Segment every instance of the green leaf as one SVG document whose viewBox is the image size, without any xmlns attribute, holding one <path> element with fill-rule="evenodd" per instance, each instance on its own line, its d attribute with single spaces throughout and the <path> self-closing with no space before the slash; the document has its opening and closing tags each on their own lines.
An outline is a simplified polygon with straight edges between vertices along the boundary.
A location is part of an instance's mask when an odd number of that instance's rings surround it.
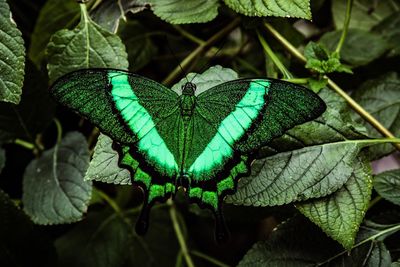
<svg viewBox="0 0 400 267">
<path fill-rule="evenodd" d="M 24 77 L 25 50 L 21 32 L 17 28 L 15 22 L 13 21 L 9 7 L 5 0 L 0 0 L 0 101 L 10 102 L 16 104 L 20 102 Z"/>
<path fill-rule="evenodd" d="M 129 63 L 129 70 L 134 72 L 140 69 L 146 65 L 156 56 L 158 48 L 154 44 L 150 37 L 151 33 L 148 29 L 138 22 L 136 21 L 129 21 L 120 25 L 119 34 L 125 45 L 127 50 Z"/>
<path fill-rule="evenodd" d="M 53 35 L 47 47 L 48 61 L 48 70 L 51 83 L 59 77 L 71 71 L 84 68 L 103 67 L 123 69 L 128 69 L 127 55 L 125 51 L 125 47 L 119 37 L 103 29 L 92 21 L 89 17 L 83 4 L 81 4 L 82 13 L 80 22 L 74 30 L 61 30 Z"/>
<path fill-rule="evenodd" d="M 16 138 L 24 139 L 30 142 L 35 142 L 36 134 L 40 133 L 46 129 L 46 128 L 53 119 L 55 106 L 49 95 L 47 81 L 41 72 L 40 73 L 29 60 L 25 66 L 26 70 L 26 74 L 21 101 L 18 105 L 16 105 L 9 103 L 0 103 L 0 142 L 7 142 L 12 141 Z"/>
<path fill-rule="evenodd" d="M 340 58 L 344 61 L 354 66 L 358 66 L 365 65 L 380 57 L 388 50 L 389 46 L 387 42 L 380 36 L 374 33 L 373 33 L 358 29 L 349 29 L 347 36 L 343 45 L 340 52 Z M 319 42 L 323 44 L 330 50 L 334 50 L 339 42 L 342 32 L 343 31 L 331 31 L 333 32 L 328 32 L 322 36 Z"/>
<path fill-rule="evenodd" d="M 42 8 L 40 12 L 33 32 L 31 36 L 31 40 L 28 52 L 29 57 L 34 63 L 39 68 L 45 55 L 45 50 L 48 43 L 52 35 L 57 31 L 62 29 L 71 27 L 73 23 L 79 19 L 79 5 L 74 1 L 67 0 L 67 1 L 52 0 L 48 0 Z"/>
<path fill-rule="evenodd" d="M 371 168 L 368 162 L 360 159 L 355 165 L 351 176 L 345 184 L 336 192 L 326 197 L 296 204 L 296 207 L 307 217 L 316 224 L 326 233 L 332 238 L 342 244 L 346 249 L 350 249 L 354 244 L 356 234 L 367 210 L 371 194 L 372 184 L 372 177 Z"/>
<path fill-rule="evenodd" d="M 310 89 L 317 93 L 322 89 L 326 87 L 328 82 L 328 79 L 324 77 L 320 77 L 319 79 L 313 78 L 308 78 L 308 84 Z"/>
<path fill-rule="evenodd" d="M 84 180 L 92 180 L 123 185 L 126 184 L 131 184 L 131 176 L 129 170 L 118 167 L 118 161 L 119 157 L 117 152 L 112 148 L 112 139 L 105 135 L 101 134 L 100 135 L 94 149 L 93 157 L 86 172 Z"/>
<path fill-rule="evenodd" d="M 27 266 L 34 266 L 53 267 L 56 263 L 56 254 L 53 246 L 48 237 L 43 234 L 29 219 L 19 208 L 17 208 L 7 194 L 0 189 L 0 266 L 8 267 Z"/>
<path fill-rule="evenodd" d="M 350 23 L 349 28 L 356 28 L 364 30 L 369 30 L 380 22 L 385 18 L 396 10 L 397 10 L 396 3 L 381 1 L 359 0 L 354 0 L 353 5 Z M 342 0 L 331 1 L 332 5 L 332 11 L 334 23 L 336 29 L 342 29 L 344 24 L 345 17 L 346 11 L 346 1 Z"/>
<path fill-rule="evenodd" d="M 168 22 L 172 24 L 200 23 L 208 22 L 214 19 L 218 14 L 218 10 L 219 4 L 217 0 L 148 0 L 151 6 L 151 8 L 154 12 L 155 15 Z"/>
<path fill-rule="evenodd" d="M 139 0 L 126 0 L 118 1 L 110 0 L 101 1 L 101 2 L 90 14 L 93 20 L 94 21 L 105 29 L 111 32 L 115 33 L 119 26 L 121 18 L 126 20 L 125 16 L 128 12 L 133 13 L 137 13 L 146 9 L 148 5 L 147 1 Z"/>
<path fill-rule="evenodd" d="M 399 56 L 400 54 L 400 12 L 396 12 L 382 21 L 377 25 L 373 27 L 372 31 L 377 34 L 384 38 L 388 43 L 391 49 L 392 49 L 390 53 L 388 54 L 391 56 Z"/>
<path fill-rule="evenodd" d="M 137 213 L 132 216 L 127 216 L 127 214 L 119 214 L 104 212 L 90 212 L 87 219 L 81 222 L 69 232 L 61 237 L 56 241 L 56 245 L 59 257 L 59 266 L 81 266 L 85 267 L 94 266 L 98 267 L 141 266 L 173 266 L 178 252 L 178 246 L 170 220 L 166 209 L 158 208 L 152 211 L 149 230 L 145 236 L 138 236 L 134 230 L 133 221 L 136 220 Z M 164 249 L 166 244 L 168 244 L 168 249 Z"/>
<path fill-rule="evenodd" d="M 387 74 L 376 79 L 368 80 L 359 87 L 352 96 L 355 101 L 357 102 L 379 121 L 396 136 L 400 136 L 400 90 L 399 92 L 400 80 L 396 73 L 387 73 Z M 369 158 L 374 159 L 379 158 L 394 151 L 394 147 L 390 144 L 384 144 L 370 148 Z M 375 137 L 379 137 L 382 135 L 374 128 L 357 114 L 353 112 L 351 114 L 354 120 L 359 123 L 365 125 L 369 136 Z"/>
<path fill-rule="evenodd" d="M 238 265 L 239 267 L 250 266 L 254 267 L 263 266 L 275 267 L 282 266 L 292 267 L 313 266 L 332 266 L 336 267 L 357 266 L 371 266 L 386 267 L 391 262 L 389 252 L 380 238 L 373 238 L 373 234 L 383 237 L 385 232 L 399 227 L 390 225 L 373 232 L 370 227 L 361 227 L 355 247 L 350 251 L 345 250 L 336 243 L 331 240 L 314 225 L 306 222 L 303 218 L 296 217 L 286 222 L 282 223 L 271 235 L 268 241 L 262 241 L 255 244 L 247 253 Z M 394 234 L 394 230 L 389 234 Z"/>
<path fill-rule="evenodd" d="M 87 169 L 89 162 L 89 154 L 87 142 L 83 135 L 77 132 L 73 132 L 66 135 L 61 142 L 51 149 L 44 152 L 41 157 L 32 161 L 26 169 L 23 182 L 23 196 L 24 210 L 36 224 L 57 224 L 74 222 L 80 220 L 86 211 L 90 198 L 92 187 L 91 182 L 84 181 L 83 177 Z"/>
<path fill-rule="evenodd" d="M 389 201 L 397 205 L 400 205 L 400 170 L 398 169 L 396 170 L 392 170 L 381 173 L 375 176 L 374 181 L 374 188 L 378 193 L 380 196 Z"/>
<path fill-rule="evenodd" d="M 243 14 L 247 16 L 256 16 L 260 17 L 267 16 L 290 17 L 295 17 L 300 18 L 311 19 L 310 0 L 296 0 L 282 1 L 278 0 L 264 1 L 257 1 L 235 0 L 224 0 L 225 4 L 237 12 Z"/>
</svg>

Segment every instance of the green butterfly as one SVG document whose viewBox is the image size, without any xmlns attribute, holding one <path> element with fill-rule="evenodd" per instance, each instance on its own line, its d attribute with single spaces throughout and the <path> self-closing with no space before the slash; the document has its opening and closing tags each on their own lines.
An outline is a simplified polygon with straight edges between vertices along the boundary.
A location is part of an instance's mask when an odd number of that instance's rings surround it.
<svg viewBox="0 0 400 267">
<path fill-rule="evenodd" d="M 142 187 L 145 193 L 144 205 L 135 229 L 140 233 L 147 232 L 150 207 L 157 201 L 164 201 L 175 194 L 179 186 L 184 187 L 189 198 L 201 206 L 210 208 L 216 216 L 217 228 L 217 239 L 224 239 L 226 235 L 221 209 L 224 196 L 234 193 L 239 178 L 248 174 L 254 152 L 273 139 L 280 136 L 287 130 L 297 125 L 316 118 L 325 111 L 326 105 L 314 92 L 301 86 L 273 79 L 238 79 L 217 85 L 197 95 L 195 84 L 189 81 L 183 85 L 180 94 L 154 81 L 123 70 L 107 69 L 87 69 L 70 73 L 57 80 L 49 90 L 57 101 L 84 116 L 103 132 L 114 140 L 114 147 L 120 154 L 119 164 L 130 170 L 133 183 Z"/>
</svg>

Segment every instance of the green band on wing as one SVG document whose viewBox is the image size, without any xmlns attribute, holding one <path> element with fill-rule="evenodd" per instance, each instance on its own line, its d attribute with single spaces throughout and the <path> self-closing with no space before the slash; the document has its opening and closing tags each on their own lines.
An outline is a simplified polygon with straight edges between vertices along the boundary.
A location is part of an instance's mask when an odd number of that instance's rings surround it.
<svg viewBox="0 0 400 267">
<path fill-rule="evenodd" d="M 265 97 L 268 93 L 268 88 L 271 82 L 264 80 L 253 80 L 249 85 L 249 89 L 238 104 L 236 104 L 235 110 L 228 115 L 221 123 L 216 134 L 209 143 L 204 150 L 191 166 L 189 169 L 189 173 L 193 175 L 207 180 L 210 176 L 203 175 L 209 172 L 229 158 L 233 156 L 233 149 L 234 143 L 240 139 L 250 127 L 255 119 L 256 119 L 265 103 Z"/>
<path fill-rule="evenodd" d="M 120 112 L 123 118 L 130 128 L 138 137 L 138 150 L 144 152 L 148 161 L 150 162 L 154 162 L 161 174 L 172 177 L 176 174 L 178 167 L 174 157 L 157 131 L 157 130 L 151 116 L 140 103 L 131 86 L 128 79 L 128 75 L 122 72 L 111 71 L 108 74 L 108 79 L 112 86 L 111 93 L 116 107 Z"/>
</svg>

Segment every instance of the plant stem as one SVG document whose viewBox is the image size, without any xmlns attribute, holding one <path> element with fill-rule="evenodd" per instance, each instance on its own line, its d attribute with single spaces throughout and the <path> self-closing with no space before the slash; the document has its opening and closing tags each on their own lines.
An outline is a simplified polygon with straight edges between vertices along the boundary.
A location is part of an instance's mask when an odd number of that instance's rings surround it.
<svg viewBox="0 0 400 267">
<path fill-rule="evenodd" d="M 240 18 L 237 18 L 234 20 L 229 24 L 221 30 L 215 34 L 204 43 L 200 45 L 191 53 L 180 63 L 180 67 L 179 65 L 166 77 L 162 83 L 168 85 L 172 83 L 179 75 L 181 72 L 181 67 L 184 69 L 198 56 L 207 48 L 213 44 L 215 42 L 221 38 L 229 33 L 238 26 L 240 22 Z"/>
<path fill-rule="evenodd" d="M 354 100 L 343 90 L 335 83 L 327 77 L 329 87 L 332 89 L 348 102 L 351 108 L 354 110 L 369 123 L 378 131 L 384 136 L 391 138 L 396 137 L 377 120 L 369 113 Z M 273 26 L 265 22 L 264 25 L 269 32 L 292 54 L 297 58 L 304 63 L 306 62 L 306 58 L 288 41 L 278 32 L 276 30 Z M 396 149 L 400 151 L 400 144 L 393 143 Z"/>
<path fill-rule="evenodd" d="M 208 261 L 216 266 L 223 267 L 229 267 L 229 265 L 227 265 L 224 263 L 218 260 L 203 253 L 192 249 L 191 254 Z"/>
<path fill-rule="evenodd" d="M 259 33 L 257 30 L 257 35 L 260 42 L 265 52 L 268 56 L 273 62 L 277 67 L 283 75 L 285 79 L 292 79 L 293 77 L 292 75 L 286 68 L 276 55 L 272 50 L 265 40 Z"/>
<path fill-rule="evenodd" d="M 167 199 L 167 203 L 170 207 L 169 209 L 171 218 L 176 235 L 181 248 L 182 253 L 188 267 L 194 267 L 194 264 L 190 256 L 189 251 L 187 247 L 186 241 L 182 232 L 181 227 L 180 227 L 177 213 L 176 208 L 171 199 Z"/>
<path fill-rule="evenodd" d="M 54 117 L 54 122 L 56 126 L 57 130 L 57 143 L 60 143 L 62 139 L 62 126 L 59 120 L 55 118 Z"/>
<path fill-rule="evenodd" d="M 94 187 L 93 186 L 93 190 L 96 190 L 96 193 L 106 202 L 110 205 L 110 206 L 119 216 L 124 217 L 122 211 L 116 202 L 105 193 L 102 191 Z"/>
<path fill-rule="evenodd" d="M 354 245 L 351 249 L 351 250 L 360 246 L 370 241 L 372 241 L 383 235 L 384 235 L 390 232 L 395 232 L 400 230 L 400 224 L 398 224 L 394 226 L 381 231 L 380 232 L 365 239 Z M 345 250 L 340 253 L 337 254 L 321 263 L 318 263 L 314 266 L 321 266 L 326 264 L 338 257 L 346 253 L 348 253 L 348 250 Z"/>
<path fill-rule="evenodd" d="M 341 37 L 335 51 L 336 52 L 339 54 L 342 47 L 345 41 L 348 31 L 350 21 L 351 17 L 351 13 L 353 2 L 353 0 L 347 0 L 346 9 L 345 19 L 344 24 L 342 31 Z"/>
<path fill-rule="evenodd" d="M 14 143 L 23 147 L 30 150 L 33 150 L 37 147 L 34 144 L 18 138 L 14 140 Z"/>
<path fill-rule="evenodd" d="M 368 208 L 369 209 L 381 200 L 383 198 L 380 196 L 375 197 L 373 200 L 370 201 Z"/>
<path fill-rule="evenodd" d="M 306 84 L 308 83 L 308 79 L 306 78 L 292 78 L 290 79 L 282 79 L 282 80 L 290 82 L 296 84 Z"/>
</svg>

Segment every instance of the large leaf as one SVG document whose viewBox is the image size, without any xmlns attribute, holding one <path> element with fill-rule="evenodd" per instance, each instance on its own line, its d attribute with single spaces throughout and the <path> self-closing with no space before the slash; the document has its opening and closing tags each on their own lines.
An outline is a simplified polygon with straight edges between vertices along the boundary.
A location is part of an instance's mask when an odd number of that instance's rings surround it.
<svg viewBox="0 0 400 267">
<path fill-rule="evenodd" d="M 138 236 L 134 230 L 133 221 L 136 219 L 137 213 L 132 218 L 126 214 L 111 214 L 107 212 L 98 213 L 96 212 L 89 213 L 88 218 L 80 223 L 68 233 L 57 240 L 56 245 L 59 256 L 59 266 L 106 267 L 133 266 L 173 266 L 178 251 L 178 247 L 175 235 L 169 219 L 167 210 L 159 208 L 153 210 L 148 233 L 144 236 Z M 168 249 L 164 249 L 166 244 L 168 244 Z"/>
<path fill-rule="evenodd" d="M 10 198 L 0 188 L 0 266 L 8 267 L 31 266 L 48 266 L 50 267 L 55 266 L 56 257 L 55 250 L 48 237 L 38 230 L 37 228 L 21 210 L 17 208 Z"/>
<path fill-rule="evenodd" d="M 364 30 L 356 29 L 349 29 L 347 36 L 340 52 L 340 58 L 344 61 L 348 63 L 353 66 L 358 66 L 365 65 L 376 59 L 378 59 L 383 53 L 389 49 L 389 44 L 382 37 L 377 34 L 369 32 Z M 320 42 L 324 44 L 329 50 L 334 51 L 341 37 L 342 31 L 333 31 L 325 34 L 321 37 Z"/>
<path fill-rule="evenodd" d="M 384 232 L 389 231 L 389 235 L 395 232 L 390 230 L 399 226 L 385 226 L 380 228 L 362 227 L 357 238 L 357 244 L 351 251 L 347 251 L 323 234 L 316 226 L 306 222 L 300 218 L 294 218 L 280 225 L 272 234 L 268 241 L 262 241 L 255 244 L 247 253 L 241 261 L 238 266 L 242 267 L 247 266 L 257 267 L 266 266 L 272 267 L 285 266 L 289 267 L 316 266 L 332 266 L 336 267 L 357 266 L 368 266 L 387 267 L 391 260 L 389 252 L 382 241 L 385 237 Z M 374 233 L 379 237 L 373 238 Z"/>
<path fill-rule="evenodd" d="M 367 30 L 371 29 L 374 25 L 376 25 L 389 15 L 395 10 L 397 9 L 396 4 L 394 3 L 382 1 L 358 0 L 354 0 L 353 5 L 350 23 L 350 28 L 356 28 L 360 29 Z M 342 29 L 344 24 L 345 17 L 346 11 L 346 0 L 337 0 L 332 2 L 332 10 L 333 18 L 335 25 L 336 29 Z"/>
<path fill-rule="evenodd" d="M 28 166 L 24 174 L 23 187 L 23 196 L 24 210 L 32 219 L 36 224 L 57 224 L 74 222 L 80 220 L 86 211 L 90 198 L 92 187 L 91 182 L 84 181 L 83 178 L 89 163 L 89 153 L 87 143 L 83 135 L 77 132 L 73 132 L 66 135 L 64 139 L 52 149 L 45 151 L 41 157 L 32 161 Z"/>
<path fill-rule="evenodd" d="M 378 193 L 380 196 L 389 201 L 395 204 L 400 205 L 400 170 L 398 169 L 396 170 L 386 171 L 375 176 L 374 181 L 374 188 Z"/>
<path fill-rule="evenodd" d="M 400 84 L 400 80 L 396 73 L 388 73 L 388 74 L 376 79 L 366 81 L 357 89 L 353 95 L 354 100 L 358 102 L 362 106 L 396 136 L 400 136 L 400 92 L 399 88 Z M 390 144 L 385 144 L 370 148 L 369 157 L 374 159 L 381 157 L 394 151 L 394 147 Z M 370 136 L 379 137 L 382 135 L 374 128 L 357 114 L 353 112 L 351 115 L 353 115 L 354 120 L 361 124 L 364 124 L 367 129 Z"/>
<path fill-rule="evenodd" d="M 105 30 L 91 20 L 87 13 L 85 5 L 81 4 L 81 20 L 77 27 L 73 30 L 68 30 L 64 29 L 59 31 L 53 35 L 47 47 L 48 61 L 48 69 L 50 80 L 53 81 L 59 77 L 71 71 L 84 68 L 103 67 L 127 69 L 128 67 L 127 55 L 125 51 L 125 47 L 119 37 Z"/>
<path fill-rule="evenodd" d="M 73 23 L 79 19 L 79 6 L 75 1 L 65 0 L 67 1 L 52 0 L 48 0 L 42 8 L 40 12 L 33 32 L 31 36 L 31 41 L 30 46 L 28 52 L 29 57 L 38 67 L 40 66 L 45 54 L 45 49 L 51 37 L 56 31 L 73 26 Z"/>
<path fill-rule="evenodd" d="M 400 55 L 400 12 L 396 12 L 382 21 L 377 25 L 373 28 L 373 32 L 380 35 L 381 36 L 387 41 L 391 49 L 393 50 L 388 54 L 392 56 L 396 56 Z"/>
<path fill-rule="evenodd" d="M 323 231 L 343 245 L 346 249 L 350 249 L 353 245 L 355 240 L 356 234 L 366 212 L 370 198 L 372 186 L 372 179 L 371 168 L 368 162 L 360 159 L 355 166 L 351 176 L 345 184 L 336 192 L 326 197 L 296 204 L 296 207 L 306 216 L 320 227 Z"/>
<path fill-rule="evenodd" d="M 21 96 L 24 77 L 25 50 L 21 32 L 17 28 L 12 18 L 8 4 L 5 0 L 0 0 L 0 100 L 17 104 L 20 100 Z"/>
<path fill-rule="evenodd" d="M 31 142 L 35 142 L 36 135 L 46 129 L 53 118 L 55 105 L 53 101 L 50 98 L 47 88 L 47 81 L 43 74 L 36 69 L 33 64 L 28 61 L 26 65 L 26 78 L 24 84 L 21 102 L 17 105 L 9 103 L 0 103 L 0 143 L 11 141 L 16 138 L 19 138 L 27 140 Z"/>
<path fill-rule="evenodd" d="M 218 7 L 219 5 L 217 0 L 149 0 L 150 5 L 155 15 L 168 22 L 173 24 L 196 23 L 202 23 L 207 22 L 213 20 L 217 16 L 218 12 Z"/>
<path fill-rule="evenodd" d="M 233 0 L 224 0 L 225 4 L 237 12 L 243 14 L 247 16 L 257 16 L 261 17 L 266 16 L 291 17 L 303 18 L 307 19 L 311 19 L 310 0 L 288 0 L 284 1 L 280 0 L 260 1 Z"/>
<path fill-rule="evenodd" d="M 118 166 L 118 161 L 119 157 L 117 152 L 112 148 L 112 139 L 105 135 L 100 134 L 94 150 L 93 158 L 92 159 L 85 175 L 85 180 L 94 180 L 109 183 L 120 184 L 122 185 L 127 184 L 131 184 L 131 177 L 130 173 L 127 169 L 123 169 Z"/>
</svg>

